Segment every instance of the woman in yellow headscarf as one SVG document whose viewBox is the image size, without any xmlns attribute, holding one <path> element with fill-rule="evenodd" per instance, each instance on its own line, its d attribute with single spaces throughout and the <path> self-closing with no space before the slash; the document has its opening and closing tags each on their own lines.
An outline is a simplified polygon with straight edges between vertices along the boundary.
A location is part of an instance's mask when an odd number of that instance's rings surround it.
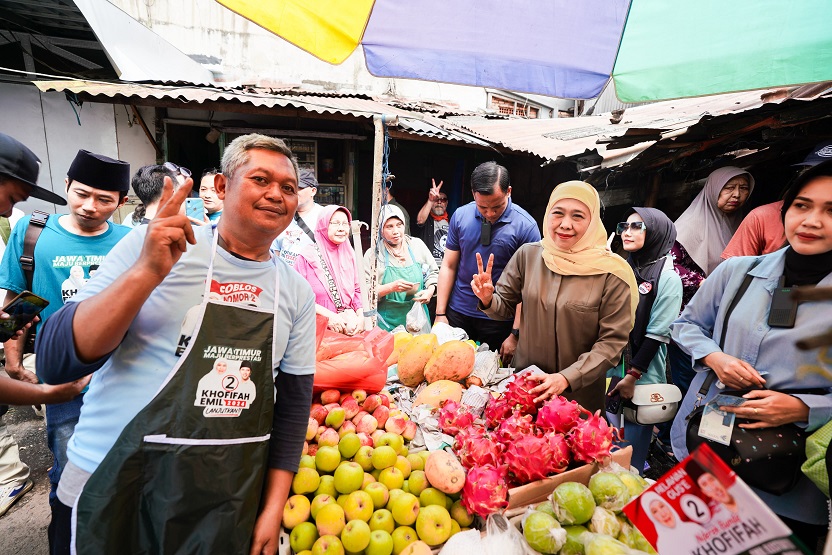
<svg viewBox="0 0 832 555">
<path fill-rule="evenodd" d="M 471 288 L 480 301 L 479 308 L 491 318 L 505 320 L 513 318 L 516 306 L 522 302 L 518 344 L 514 361 L 518 370 L 535 364 L 549 375 L 538 377 L 540 384 L 532 390 L 540 400 L 561 394 L 594 412 L 605 407 L 605 372 L 617 364 L 629 338 L 639 295 L 633 270 L 624 259 L 612 253 L 606 245 L 606 232 L 600 218 L 600 201 L 596 190 L 585 182 L 571 181 L 558 185 L 551 194 L 544 219 L 542 242 L 522 245 L 509 262 L 495 287 L 491 280 L 491 260 L 485 266 L 477 253 L 479 272 L 472 277 Z"/>
</svg>

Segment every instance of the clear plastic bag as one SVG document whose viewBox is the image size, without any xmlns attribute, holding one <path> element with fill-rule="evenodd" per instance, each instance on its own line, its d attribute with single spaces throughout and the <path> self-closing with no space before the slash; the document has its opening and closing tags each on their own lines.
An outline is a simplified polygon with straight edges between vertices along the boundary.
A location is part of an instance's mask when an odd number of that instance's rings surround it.
<svg viewBox="0 0 832 555">
<path fill-rule="evenodd" d="M 424 303 L 414 302 L 413 305 L 406 315 L 406 330 L 412 333 L 426 333 L 430 331 L 430 325 Z"/>
</svg>

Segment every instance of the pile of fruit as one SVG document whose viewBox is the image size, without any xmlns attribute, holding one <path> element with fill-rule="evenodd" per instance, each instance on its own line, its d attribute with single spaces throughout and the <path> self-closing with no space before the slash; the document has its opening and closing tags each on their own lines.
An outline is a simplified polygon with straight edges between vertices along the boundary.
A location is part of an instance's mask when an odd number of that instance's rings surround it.
<svg viewBox="0 0 832 555">
<path fill-rule="evenodd" d="M 296 554 L 312 555 L 362 552 L 368 555 L 415 555 L 445 542 L 453 534 L 471 525 L 474 517 L 460 504 L 459 497 L 465 482 L 465 471 L 453 455 L 444 451 L 409 453 L 407 443 L 415 435 L 416 425 L 397 409 L 387 392 L 370 396 L 360 390 L 343 395 L 333 390 L 321 393 L 321 402 L 313 404 L 307 434 L 307 443 L 283 515 L 283 527 L 290 532 L 290 546 Z"/>
<path fill-rule="evenodd" d="M 549 501 L 540 504 L 523 519 L 523 534 L 530 546 L 540 553 L 567 555 L 621 555 L 656 554 L 655 550 L 621 512 L 625 505 L 640 494 L 648 486 L 641 477 L 625 471 L 617 472 L 601 471 L 592 476 L 588 486 L 575 482 L 565 482 L 555 489 Z"/>
<path fill-rule="evenodd" d="M 592 414 L 573 401 L 557 396 L 542 404 L 534 403 L 535 395 L 530 392 L 538 383 L 521 375 L 510 383 L 503 395 L 490 401 L 484 411 L 484 422 L 477 420 L 465 405 L 461 405 L 454 400 L 444 400 L 438 414 L 439 424 L 444 433 L 455 436 L 454 451 L 469 474 L 461 501 L 470 512 L 484 517 L 507 506 L 508 488 L 529 483 L 565 471 L 573 460 L 579 463 L 592 463 L 609 457 L 613 439 L 613 430 L 598 413 Z"/>
</svg>

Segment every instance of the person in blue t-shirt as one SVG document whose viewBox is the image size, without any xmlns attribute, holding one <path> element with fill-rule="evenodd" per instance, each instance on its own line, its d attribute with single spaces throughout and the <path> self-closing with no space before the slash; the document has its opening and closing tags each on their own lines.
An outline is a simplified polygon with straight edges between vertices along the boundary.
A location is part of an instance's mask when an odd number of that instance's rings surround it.
<svg viewBox="0 0 832 555">
<path fill-rule="evenodd" d="M 99 265 L 110 250 L 131 229 L 108 221 L 114 212 L 125 203 L 130 183 L 130 168 L 128 163 L 80 149 L 67 173 L 66 190 L 69 214 L 50 216 L 34 248 L 34 271 L 31 287 L 32 292 L 48 300 L 49 304 L 40 314 L 41 320 L 34 329 L 39 330 L 45 321 L 73 296 L 88 277 L 89 266 Z M 50 475 L 51 484 L 50 505 L 54 505 L 56 488 L 66 460 L 66 447 L 79 417 L 84 393 L 65 403 L 47 405 L 46 410 L 48 443 L 54 459 Z M 29 286 L 20 262 L 24 249 L 24 238 L 31 218 L 23 217 L 12 231 L 0 268 L 0 288 L 7 290 L 6 303 Z M 5 341 L 6 371 L 12 378 L 38 384 L 37 371 L 23 366 L 25 337 Z M 27 366 L 32 367 L 32 357 L 28 357 Z"/>
<path fill-rule="evenodd" d="M 476 252 L 486 261 L 492 253 L 494 257 L 492 275 L 495 283 L 512 256 L 522 244 L 540 241 L 541 237 L 537 223 L 525 210 L 511 201 L 511 186 L 507 169 L 492 161 L 478 165 L 471 175 L 471 184 L 474 200 L 456 211 L 450 221 L 444 256 L 439 274 L 435 323 L 442 322 L 464 329 L 471 339 L 487 343 L 493 349 L 499 349 L 504 362 L 508 364 L 513 357 L 519 333 L 511 321 L 492 321 L 477 308 L 477 298 L 472 291 L 470 283 L 477 270 Z M 520 319 L 519 305 L 514 322 Z"/>
</svg>

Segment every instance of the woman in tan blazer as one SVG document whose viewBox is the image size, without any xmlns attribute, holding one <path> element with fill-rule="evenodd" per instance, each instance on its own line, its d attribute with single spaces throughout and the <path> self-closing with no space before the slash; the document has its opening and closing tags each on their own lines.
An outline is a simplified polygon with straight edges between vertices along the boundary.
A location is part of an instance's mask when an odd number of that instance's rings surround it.
<svg viewBox="0 0 832 555">
<path fill-rule="evenodd" d="M 606 232 L 600 218 L 600 201 L 596 190 L 586 182 L 573 181 L 560 184 L 552 193 L 545 216 L 542 242 L 523 245 L 509 262 L 495 287 L 491 279 L 491 259 L 484 268 L 478 253 L 479 273 L 473 276 L 471 286 L 480 301 L 479 308 L 491 318 L 505 320 L 513 318 L 517 304 L 522 306 L 515 366 L 521 369 L 535 364 L 549 375 L 535 377 L 541 383 L 531 391 L 541 400 L 560 394 L 577 401 L 588 410 L 594 412 L 604 407 L 606 371 L 617 364 L 628 339 L 638 301 L 638 291 L 633 271 L 626 261 L 609 250 L 606 243 Z"/>
</svg>

